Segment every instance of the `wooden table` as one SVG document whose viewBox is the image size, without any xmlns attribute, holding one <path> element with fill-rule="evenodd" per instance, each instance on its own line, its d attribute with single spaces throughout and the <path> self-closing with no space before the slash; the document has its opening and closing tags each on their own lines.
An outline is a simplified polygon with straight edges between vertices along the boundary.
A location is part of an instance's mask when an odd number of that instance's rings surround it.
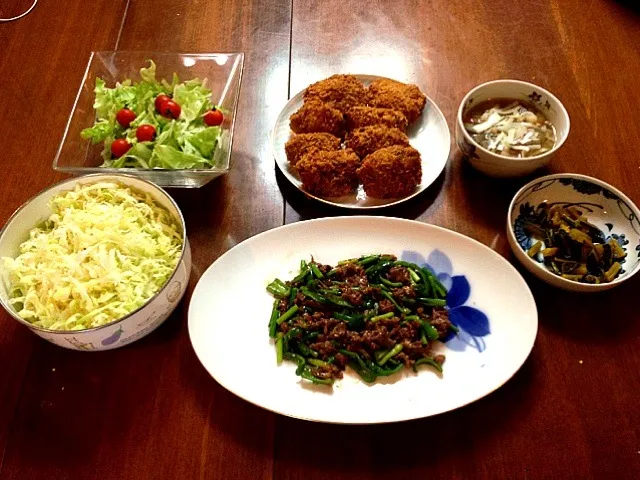
<svg viewBox="0 0 640 480">
<path fill-rule="evenodd" d="M 472 479 L 613 479 L 640 478 L 640 311 L 636 303 L 640 277 L 609 293 L 588 296 L 559 292 L 523 273 L 535 295 L 540 315 L 539 335 L 530 357 L 514 378 L 493 394 L 467 407 L 431 418 L 392 425 L 361 427 L 323 425 L 290 419 L 261 410 L 227 392 L 208 375 L 195 357 L 187 335 L 186 305 L 200 274 L 222 253 L 252 235 L 294 221 L 346 213 L 306 199 L 277 172 L 268 144 L 268 133 L 287 98 L 311 82 L 337 72 L 380 74 L 417 82 L 440 105 L 451 127 L 460 98 L 474 85 L 496 78 L 518 78 L 540 84 L 559 96 L 571 114 L 573 131 L 549 171 L 586 173 L 611 183 L 640 203 L 640 127 L 640 17 L 637 7 L 612 0 L 305 1 L 301 0 L 95 0 L 41 1 L 34 11 L 21 21 L 0 25 L 0 128 L 4 139 L 0 153 L 0 222 L 31 196 L 62 177 L 50 167 L 90 51 L 115 49 L 207 52 L 245 51 L 246 63 L 234 150 L 234 167 L 228 175 L 196 191 L 172 191 L 186 217 L 195 260 L 189 290 L 181 306 L 158 331 L 129 347 L 96 355 L 67 351 L 39 339 L 4 313 L 0 313 L 0 479 L 350 479 Z M 505 213 L 510 198 L 526 180 L 492 180 L 471 170 L 454 147 L 447 168 L 436 184 L 415 200 L 384 213 L 444 226 L 479 240 L 514 262 L 505 237 Z M 32 0 L 1 3 L 0 16 L 9 16 Z"/>
</svg>

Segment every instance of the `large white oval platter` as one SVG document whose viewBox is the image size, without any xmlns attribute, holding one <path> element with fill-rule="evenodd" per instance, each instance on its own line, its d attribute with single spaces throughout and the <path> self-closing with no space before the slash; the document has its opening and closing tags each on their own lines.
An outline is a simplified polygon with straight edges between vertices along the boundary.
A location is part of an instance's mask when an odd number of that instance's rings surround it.
<svg viewBox="0 0 640 480">
<path fill-rule="evenodd" d="M 532 294 L 522 277 L 505 259 L 481 243 L 449 230 L 415 221 L 382 217 L 339 217 L 294 223 L 265 232 L 243 242 L 227 252 L 206 270 L 195 289 L 189 308 L 189 335 L 197 356 L 208 371 L 221 385 L 247 401 L 269 410 L 293 417 L 321 422 L 359 424 L 393 422 L 425 417 L 458 408 L 491 393 L 512 377 L 530 354 L 537 332 L 537 310 Z M 390 253 L 417 263 L 428 263 L 450 290 L 451 318 L 457 318 L 462 329 L 459 336 L 440 346 L 446 360 L 442 377 L 427 368 L 415 374 L 407 369 L 370 385 L 361 381 L 355 372 L 348 369 L 343 380 L 337 381 L 333 388 L 312 385 L 295 375 L 295 365 L 289 362 L 276 366 L 275 350 L 267 328 L 273 300 L 264 288 L 273 278 L 289 279 L 297 272 L 301 259 L 313 258 L 325 264 L 376 252 Z M 467 299 L 464 294 L 465 283 L 471 288 Z"/>
<path fill-rule="evenodd" d="M 289 117 L 303 105 L 303 90 L 290 99 L 278 116 L 271 136 L 272 148 L 277 165 L 287 179 L 297 188 L 312 198 L 331 205 L 355 209 L 370 209 L 390 206 L 406 201 L 422 192 L 436 180 L 446 165 L 450 151 L 450 134 L 445 117 L 433 100 L 427 97 L 427 103 L 421 116 L 407 130 L 410 144 L 420 152 L 422 160 L 422 180 L 413 193 L 405 197 L 393 199 L 378 199 L 367 197 L 361 185 L 354 194 L 341 197 L 320 197 L 306 192 L 296 171 L 289 165 L 285 151 L 285 145 L 292 134 L 289 125 Z M 367 86 L 377 79 L 386 78 L 373 75 L 357 74 L 353 75 Z"/>
</svg>

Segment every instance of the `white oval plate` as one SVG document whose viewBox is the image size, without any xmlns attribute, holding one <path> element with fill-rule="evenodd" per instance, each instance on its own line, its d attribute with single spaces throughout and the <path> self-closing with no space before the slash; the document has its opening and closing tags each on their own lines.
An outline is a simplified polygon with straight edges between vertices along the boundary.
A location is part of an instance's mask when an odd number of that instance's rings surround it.
<svg viewBox="0 0 640 480">
<path fill-rule="evenodd" d="M 278 116 L 271 137 L 272 149 L 277 165 L 286 178 L 296 187 L 308 196 L 325 203 L 336 206 L 355 209 L 371 209 L 385 207 L 400 203 L 414 197 L 423 191 L 435 181 L 445 167 L 450 151 L 450 134 L 446 119 L 434 101 L 427 97 L 427 103 L 421 116 L 409 127 L 407 133 L 411 145 L 420 152 L 422 159 L 422 180 L 413 193 L 408 196 L 397 199 L 376 199 L 367 197 L 361 184 L 355 194 L 339 197 L 319 197 L 305 191 L 297 172 L 290 166 L 285 153 L 285 145 L 292 133 L 289 126 L 289 117 L 303 105 L 303 90 L 290 99 Z M 353 75 L 367 86 L 374 81 L 385 77 L 370 75 L 357 74 Z"/>
<path fill-rule="evenodd" d="M 533 346 L 537 331 L 537 310 L 532 294 L 522 277 L 503 257 L 476 241 L 446 229 L 410 220 L 360 216 L 312 220 L 279 227 L 246 240 L 221 256 L 202 276 L 192 296 L 188 317 L 189 335 L 197 356 L 208 371 L 222 386 L 251 403 L 278 413 L 302 419 L 333 423 L 363 424 L 393 422 L 425 417 L 458 408 L 485 396 L 505 383 L 522 365 Z M 368 386 L 350 369 L 332 388 L 312 385 L 295 375 L 295 365 L 287 361 L 277 367 L 274 345 L 268 335 L 268 325 L 273 299 L 264 289 L 273 278 L 289 279 L 298 271 L 300 260 L 313 257 L 321 263 L 334 264 L 340 260 L 374 252 L 390 253 L 417 263 L 428 263 L 449 289 L 450 318 L 462 329 L 458 336 L 440 346 L 446 358 L 442 377 L 427 368 L 416 374 L 406 369 Z M 465 279 L 470 287 L 470 295 L 465 295 Z"/>
</svg>

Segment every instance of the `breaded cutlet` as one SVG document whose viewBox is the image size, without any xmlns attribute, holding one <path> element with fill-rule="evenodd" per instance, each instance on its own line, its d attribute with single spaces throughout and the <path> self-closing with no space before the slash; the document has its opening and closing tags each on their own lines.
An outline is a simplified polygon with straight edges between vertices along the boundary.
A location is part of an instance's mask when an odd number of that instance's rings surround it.
<svg viewBox="0 0 640 480">
<path fill-rule="evenodd" d="M 327 104 L 345 113 L 350 109 L 359 105 L 366 105 L 367 92 L 363 84 L 354 75 L 337 74 L 325 79 L 317 82 L 311 85 L 304 91 L 304 100 L 317 100 Z"/>
<path fill-rule="evenodd" d="M 301 108 L 290 116 L 290 129 L 296 133 L 328 133 L 340 137 L 344 134 L 344 117 L 342 112 L 323 103 L 318 101 L 305 101 Z"/>
<path fill-rule="evenodd" d="M 375 107 L 389 108 L 401 111 L 407 118 L 410 124 L 416 120 L 422 112 L 426 103 L 426 97 L 417 86 L 396 81 L 389 79 L 380 79 L 373 82 L 368 88 L 368 105 Z"/>
<path fill-rule="evenodd" d="M 350 194 L 356 189 L 358 182 L 357 170 L 361 163 L 359 157 L 350 149 L 334 151 L 321 151 L 315 150 L 305 155 L 298 162 L 296 167 L 302 181 L 304 189 L 310 193 L 326 197 L 337 197 Z"/>
<path fill-rule="evenodd" d="M 378 150 L 365 158 L 357 172 L 359 178 L 367 195 L 373 198 L 398 198 L 410 195 L 421 182 L 422 174 L 420 153 L 412 147 L 395 145 Z"/>
<path fill-rule="evenodd" d="M 285 145 L 285 150 L 289 163 L 294 167 L 301 158 L 306 154 L 314 150 L 325 151 L 330 151 L 339 150 L 341 145 L 341 139 L 328 133 L 304 133 L 292 136 Z"/>
<path fill-rule="evenodd" d="M 346 140 L 346 146 L 354 150 L 359 157 L 363 159 L 367 156 L 379 149 L 395 145 L 400 145 L 409 146 L 409 140 L 406 134 L 402 131 L 396 128 L 391 128 L 379 125 L 374 125 L 353 130 L 348 133 Z"/>
<path fill-rule="evenodd" d="M 348 130 L 375 125 L 383 125 L 389 127 L 396 128 L 405 131 L 408 125 L 408 121 L 404 114 L 400 111 L 387 108 L 380 108 L 365 106 L 360 106 L 350 109 L 345 115 Z"/>
</svg>

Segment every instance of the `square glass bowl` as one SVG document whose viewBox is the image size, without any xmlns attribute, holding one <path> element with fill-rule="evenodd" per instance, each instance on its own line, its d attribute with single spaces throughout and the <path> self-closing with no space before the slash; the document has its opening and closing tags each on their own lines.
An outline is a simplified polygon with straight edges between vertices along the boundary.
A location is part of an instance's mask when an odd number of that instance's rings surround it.
<svg viewBox="0 0 640 480">
<path fill-rule="evenodd" d="M 53 164 L 55 170 L 77 175 L 93 173 L 113 174 L 124 173 L 138 176 L 164 187 L 200 187 L 229 170 L 234 129 L 244 61 L 244 53 L 217 53 L 195 54 L 134 51 L 103 51 L 92 52 L 69 119 Z M 102 78 L 108 87 L 113 87 L 115 83 L 130 79 L 135 82 L 140 81 L 139 70 L 148 65 L 148 60 L 153 60 L 157 67 L 156 78 L 170 81 L 175 71 L 181 82 L 195 78 L 207 79 L 206 85 L 212 92 L 212 103 L 221 106 L 225 112 L 225 119 L 222 125 L 222 132 L 213 156 L 216 167 L 209 169 L 177 169 L 107 168 L 102 166 L 103 160 L 101 156 L 102 144 L 92 145 L 90 140 L 84 140 L 79 133 L 84 129 L 93 126 L 96 118 L 93 107 L 96 78 Z"/>
</svg>

